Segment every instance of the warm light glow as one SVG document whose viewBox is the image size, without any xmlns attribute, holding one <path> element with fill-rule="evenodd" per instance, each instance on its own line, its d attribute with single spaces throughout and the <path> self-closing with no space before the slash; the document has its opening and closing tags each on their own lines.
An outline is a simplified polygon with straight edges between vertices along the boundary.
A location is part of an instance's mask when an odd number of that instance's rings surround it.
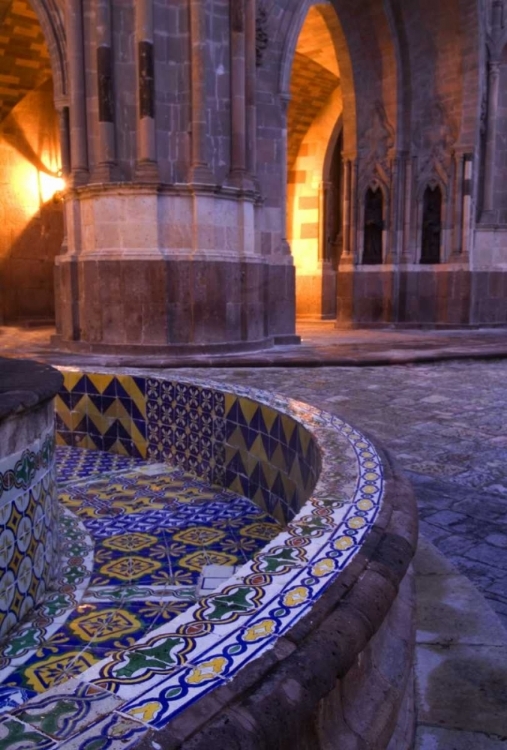
<svg viewBox="0 0 507 750">
<path fill-rule="evenodd" d="M 40 171 L 39 176 L 40 195 L 42 202 L 45 203 L 55 197 L 55 194 L 64 190 L 66 186 L 65 181 L 62 177 L 54 176 L 41 172 Z"/>
</svg>

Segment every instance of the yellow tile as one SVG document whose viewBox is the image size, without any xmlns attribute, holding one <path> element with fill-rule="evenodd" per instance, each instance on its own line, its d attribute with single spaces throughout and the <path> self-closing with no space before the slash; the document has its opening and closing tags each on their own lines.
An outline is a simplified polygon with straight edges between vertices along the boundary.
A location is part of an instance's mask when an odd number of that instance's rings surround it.
<svg viewBox="0 0 507 750">
<path fill-rule="evenodd" d="M 255 402 L 249 399 L 244 398 L 240 398 L 239 403 L 242 412 L 247 423 L 250 424 L 258 409 L 259 409 L 259 405 Z"/>
<path fill-rule="evenodd" d="M 287 468 L 285 457 L 282 448 L 280 444 L 278 444 L 270 460 L 271 464 L 276 467 L 280 470 L 286 474 L 288 466 Z"/>
<path fill-rule="evenodd" d="M 284 514 L 284 509 L 281 502 L 278 502 L 275 507 L 271 512 L 272 517 L 280 523 L 284 527 L 288 524 Z"/>
<path fill-rule="evenodd" d="M 105 390 L 110 384 L 113 380 L 115 376 L 114 375 L 93 373 L 94 374 L 88 374 L 88 377 L 97 390 L 102 394 Z"/>
<path fill-rule="evenodd" d="M 288 444 L 293 433 L 296 428 L 297 424 L 294 420 L 286 415 L 282 415 L 282 422 L 283 430 Z"/>
<path fill-rule="evenodd" d="M 277 477 L 280 472 L 274 466 L 268 463 L 262 463 L 261 466 L 262 472 L 266 481 L 266 485 L 270 490 L 272 488 Z"/>
<path fill-rule="evenodd" d="M 261 489 L 258 489 L 253 498 L 253 501 L 262 511 L 267 512 L 267 505 L 263 494 Z"/>
<path fill-rule="evenodd" d="M 295 459 L 291 468 L 290 474 L 289 475 L 291 480 L 294 482 L 295 486 L 299 487 L 302 492 L 304 489 L 304 483 L 303 478 L 301 472 L 299 460 Z"/>
<path fill-rule="evenodd" d="M 278 413 L 273 409 L 269 407 L 262 405 L 261 409 L 264 421 L 269 432 L 270 432 L 277 417 Z"/>
<path fill-rule="evenodd" d="M 234 405 L 238 399 L 238 397 L 233 394 L 227 393 L 225 395 L 225 415 L 227 416 Z"/>
<path fill-rule="evenodd" d="M 231 435 L 228 440 L 228 444 L 236 448 L 241 449 L 246 451 L 247 449 L 246 442 L 240 427 L 238 426 Z"/>
<path fill-rule="evenodd" d="M 299 437 L 303 450 L 303 455 L 306 456 L 308 451 L 308 447 L 313 438 L 309 432 L 304 428 L 300 426 L 298 429 L 299 433 Z"/>
<path fill-rule="evenodd" d="M 254 440 L 254 441 L 250 449 L 250 453 L 255 457 L 263 462 L 268 462 L 268 457 L 266 453 L 262 439 L 260 435 Z"/>
<path fill-rule="evenodd" d="M 64 381 L 64 386 L 67 390 L 72 391 L 76 384 L 80 381 L 82 377 L 82 373 L 78 371 L 79 372 L 73 371 L 63 371 Z"/>
</svg>

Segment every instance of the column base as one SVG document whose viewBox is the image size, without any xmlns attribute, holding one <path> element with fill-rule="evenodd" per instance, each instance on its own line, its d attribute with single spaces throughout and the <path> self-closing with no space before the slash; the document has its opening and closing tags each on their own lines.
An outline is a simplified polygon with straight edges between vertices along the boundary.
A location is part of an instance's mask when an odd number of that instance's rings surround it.
<svg viewBox="0 0 507 750">
<path fill-rule="evenodd" d="M 261 261 L 174 259 L 142 255 L 127 258 L 98 256 L 59 258 L 56 268 L 58 295 L 58 335 L 54 342 L 68 349 L 100 353 L 176 354 L 246 351 L 271 347 L 276 339 L 280 343 L 293 343 L 294 331 L 293 299 L 291 304 L 293 267 L 287 266 L 272 266 Z"/>
</svg>

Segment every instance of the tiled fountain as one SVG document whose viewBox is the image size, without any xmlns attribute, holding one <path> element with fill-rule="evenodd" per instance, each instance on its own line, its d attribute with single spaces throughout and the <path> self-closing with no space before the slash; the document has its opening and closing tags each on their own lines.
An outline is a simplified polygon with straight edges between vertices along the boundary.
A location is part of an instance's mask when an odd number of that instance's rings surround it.
<svg viewBox="0 0 507 750">
<path fill-rule="evenodd" d="M 0 647 L 0 748 L 91 748 L 247 748 L 322 747 L 329 731 L 363 741 L 354 747 L 386 747 L 394 734 L 400 750 L 410 742 L 410 683 L 412 648 L 412 601 L 407 568 L 414 550 L 416 525 L 411 492 L 370 440 L 344 421 L 304 404 L 249 388 L 226 389 L 210 382 L 176 382 L 154 374 L 104 373 L 63 370 L 64 380 L 56 398 L 56 439 L 41 470 L 51 478 L 57 465 L 60 515 L 50 521 L 59 541 L 58 566 L 30 605 L 25 605 Z M 377 697 L 369 695 L 381 676 Z M 21 491 L 9 500 L 20 506 Z"/>
</svg>

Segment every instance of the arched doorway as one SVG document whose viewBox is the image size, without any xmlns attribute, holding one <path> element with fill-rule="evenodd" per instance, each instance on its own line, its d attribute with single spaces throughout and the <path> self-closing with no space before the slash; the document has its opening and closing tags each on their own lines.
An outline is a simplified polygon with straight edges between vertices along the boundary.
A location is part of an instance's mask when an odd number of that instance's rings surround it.
<svg viewBox="0 0 507 750">
<path fill-rule="evenodd" d="M 343 148 L 342 125 L 343 100 L 340 69 L 334 42 L 338 32 L 338 19 L 332 5 L 317 4 L 310 7 L 297 42 L 291 75 L 287 130 L 288 141 L 287 234 L 296 268 L 296 311 L 298 319 L 334 319 L 336 315 L 336 269 L 341 239 L 341 153 Z"/>
<path fill-rule="evenodd" d="M 16 0 L 16 2 L 0 2 L 0 280 L 0 320 L 6 324 L 51 322 L 54 318 L 54 295 L 53 270 L 55 257 L 60 251 L 63 238 L 63 208 L 61 193 L 64 187 L 61 170 L 59 123 L 54 104 L 53 78 L 48 47 L 36 12 L 27 0 Z"/>
</svg>

